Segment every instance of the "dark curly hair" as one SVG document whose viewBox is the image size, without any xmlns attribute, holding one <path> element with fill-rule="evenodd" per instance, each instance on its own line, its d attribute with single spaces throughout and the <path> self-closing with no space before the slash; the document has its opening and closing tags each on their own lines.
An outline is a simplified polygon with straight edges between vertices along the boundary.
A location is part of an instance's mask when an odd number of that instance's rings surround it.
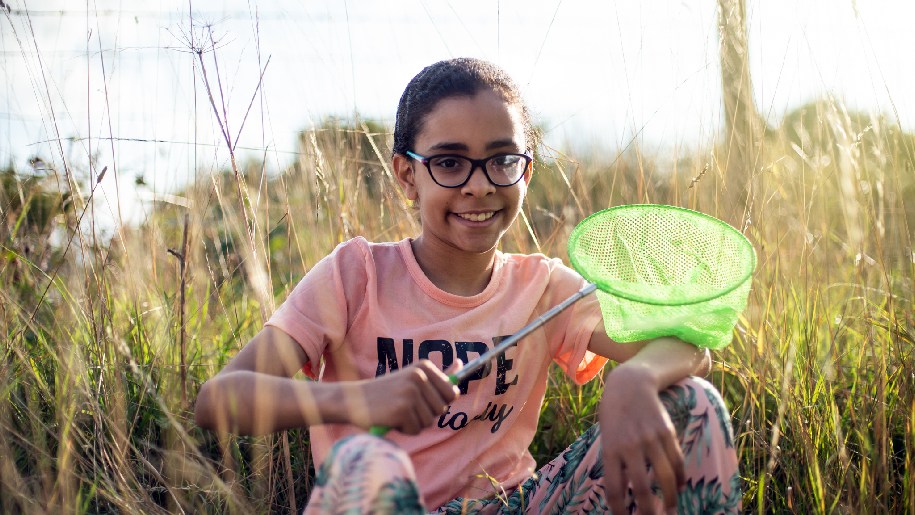
<svg viewBox="0 0 915 515">
<path fill-rule="evenodd" d="M 425 115 L 432 111 L 440 100 L 454 96 L 472 96 L 481 91 L 488 89 L 498 93 L 508 103 L 519 106 L 521 113 L 525 137 L 529 148 L 533 148 L 536 140 L 536 133 L 531 122 L 531 116 L 517 86 L 504 70 L 489 62 L 473 58 L 457 58 L 438 62 L 424 68 L 409 82 L 400 99 L 395 120 L 393 154 L 403 154 L 412 149 L 417 136 L 422 129 Z"/>
</svg>

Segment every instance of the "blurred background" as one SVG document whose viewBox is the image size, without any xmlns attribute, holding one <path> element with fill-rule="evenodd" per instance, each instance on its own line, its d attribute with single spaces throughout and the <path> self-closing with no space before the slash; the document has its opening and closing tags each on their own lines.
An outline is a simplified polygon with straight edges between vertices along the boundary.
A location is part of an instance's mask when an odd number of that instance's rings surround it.
<svg viewBox="0 0 915 515">
<path fill-rule="evenodd" d="M 101 0 L 83 3 L 48 1 L 39 3 L 11 0 L 0 35 L 0 162 L 21 165 L 34 155 L 56 163 L 67 158 L 74 170 L 109 167 L 97 198 L 119 206 L 96 210 L 100 219 L 124 218 L 136 221 L 148 215 L 135 200 L 167 193 L 193 179 L 200 168 L 227 167 L 229 158 L 200 73 L 203 63 L 240 158 L 263 160 L 271 172 L 283 169 L 296 157 L 298 132 L 318 126 L 329 116 L 359 116 L 390 126 L 402 88 L 425 65 L 449 57 L 474 56 L 491 60 L 508 70 L 521 86 L 543 130 L 545 143 L 575 155 L 616 152 L 633 144 L 668 155 L 709 145 L 721 135 L 723 124 L 717 2 L 618 2 L 489 0 L 360 2 L 356 1 L 258 2 L 235 0 L 201 3 L 170 1 L 129 3 Z M 774 127 L 789 110 L 832 95 L 850 108 L 888 114 L 905 130 L 915 125 L 915 67 L 904 65 L 915 42 L 915 33 L 905 26 L 915 15 L 915 4 L 904 0 L 776 2 L 748 1 L 746 16 L 752 92 L 760 114 Z M 202 64 L 193 50 L 204 50 Z"/>
<path fill-rule="evenodd" d="M 306 271 L 348 237 L 391 242 L 418 235 L 421 226 L 389 171 L 392 120 L 402 89 L 423 66 L 454 56 L 477 56 L 497 62 L 519 82 L 544 138 L 522 213 L 501 242 L 502 250 L 566 258 L 567 237 L 578 221 L 604 207 L 635 203 L 663 203 L 699 210 L 731 223 L 751 241 L 759 258 L 748 301 L 729 346 L 713 354 L 712 380 L 728 405 L 741 472 L 743 510 L 760 513 L 915 513 L 915 130 L 914 3 L 909 0 L 721 0 L 620 2 L 480 0 L 137 2 L 0 0 L 0 391 L 0 513 L 150 513 L 301 512 L 315 476 L 305 429 L 254 438 L 202 431 L 192 419 L 195 394 L 257 332 Z M 556 455 L 595 421 L 602 381 L 578 387 L 553 370 L 531 452 L 541 462 Z M 679 498 L 683 504 L 715 492 L 710 482 Z"/>
</svg>

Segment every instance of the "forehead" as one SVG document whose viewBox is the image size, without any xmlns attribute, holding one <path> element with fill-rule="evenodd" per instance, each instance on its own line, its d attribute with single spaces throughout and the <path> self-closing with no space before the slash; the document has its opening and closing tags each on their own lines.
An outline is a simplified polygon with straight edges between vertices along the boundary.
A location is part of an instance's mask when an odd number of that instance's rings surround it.
<svg viewBox="0 0 915 515">
<path fill-rule="evenodd" d="M 491 90 L 483 90 L 471 96 L 467 95 L 449 96 L 438 101 L 432 110 L 424 116 L 416 141 L 417 150 L 422 151 L 443 145 L 464 147 L 469 151 L 484 150 L 496 143 L 502 148 L 513 146 L 520 151 L 526 149 L 526 145 L 521 107 L 514 103 L 506 101 L 502 96 Z"/>
</svg>

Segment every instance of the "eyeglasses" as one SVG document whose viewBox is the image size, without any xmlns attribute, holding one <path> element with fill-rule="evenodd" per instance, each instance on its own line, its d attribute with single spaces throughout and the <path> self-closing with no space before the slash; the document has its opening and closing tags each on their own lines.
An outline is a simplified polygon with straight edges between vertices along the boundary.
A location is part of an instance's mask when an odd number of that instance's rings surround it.
<svg viewBox="0 0 915 515">
<path fill-rule="evenodd" d="M 407 150 L 406 155 L 418 160 L 426 166 L 434 182 L 439 185 L 446 188 L 456 188 L 464 186 L 469 180 L 474 170 L 479 166 L 490 183 L 498 187 L 509 187 L 520 181 L 533 158 L 526 154 L 504 153 L 497 154 L 478 160 L 459 155 L 449 154 L 441 154 L 425 157 Z"/>
</svg>

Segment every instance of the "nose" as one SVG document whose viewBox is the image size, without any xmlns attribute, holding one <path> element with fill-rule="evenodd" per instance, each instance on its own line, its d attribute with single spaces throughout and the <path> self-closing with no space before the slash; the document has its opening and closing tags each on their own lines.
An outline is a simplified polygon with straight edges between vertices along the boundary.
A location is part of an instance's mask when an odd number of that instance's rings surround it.
<svg viewBox="0 0 915 515">
<path fill-rule="evenodd" d="M 470 171 L 470 175 L 466 183 L 461 187 L 462 193 L 468 195 L 481 196 L 485 196 L 494 192 L 495 187 L 486 174 L 482 164 L 474 164 Z M 479 174 L 475 173 L 477 168 L 481 169 Z"/>
</svg>

